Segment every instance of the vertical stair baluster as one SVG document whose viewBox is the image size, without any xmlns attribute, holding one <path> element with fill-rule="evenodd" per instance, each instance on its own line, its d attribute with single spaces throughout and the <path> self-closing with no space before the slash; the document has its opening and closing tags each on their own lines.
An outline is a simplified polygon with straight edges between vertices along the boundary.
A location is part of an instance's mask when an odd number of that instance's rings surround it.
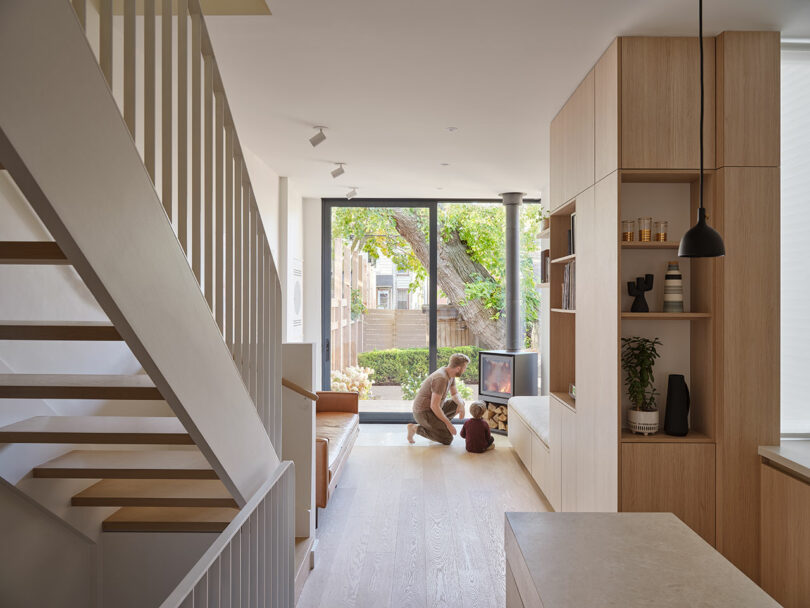
<svg viewBox="0 0 810 608">
<path fill-rule="evenodd" d="M 249 329 L 250 283 L 249 277 L 250 243 L 249 237 L 250 215 L 250 185 L 248 180 L 244 156 L 242 162 L 242 240 L 242 338 L 242 374 L 246 387 L 249 387 L 250 370 L 249 359 L 250 336 Z"/>
<path fill-rule="evenodd" d="M 177 167 L 178 182 L 177 189 L 177 228 L 179 242 L 188 256 L 188 218 L 187 214 L 188 200 L 188 70 L 188 19 L 187 0 L 178 0 L 178 47 L 177 56 L 178 72 L 177 83 L 178 99 L 177 103 L 178 113 L 177 119 L 178 123 L 177 148 L 178 152 Z"/>
<path fill-rule="evenodd" d="M 86 31 L 86 0 L 72 0 L 72 4 L 73 6 L 82 29 Z"/>
<path fill-rule="evenodd" d="M 156 33 L 155 0 L 144 0 L 144 163 L 154 185 L 156 159 L 155 142 L 156 88 L 155 84 L 156 58 Z"/>
<path fill-rule="evenodd" d="M 99 63 L 103 74 L 111 90 L 113 85 L 113 19 L 112 0 L 101 0 L 99 11 Z"/>
<path fill-rule="evenodd" d="M 173 124 L 172 66 L 173 60 L 172 27 L 173 23 L 172 8 L 172 0 L 162 0 L 162 15 L 161 20 L 162 34 L 161 51 L 162 65 L 161 70 L 162 102 L 161 119 L 162 141 L 162 162 L 161 179 L 163 204 L 170 223 L 173 217 Z M 178 20 L 183 17 L 178 13 Z"/>
<path fill-rule="evenodd" d="M 251 338 L 251 348 L 250 352 L 251 366 L 250 391 L 255 405 L 258 399 L 257 386 L 258 367 L 257 356 L 257 339 L 258 333 L 257 329 L 258 307 L 257 279 L 258 275 L 257 262 L 258 258 L 257 251 L 257 238 L 258 232 L 257 227 L 259 220 L 258 209 L 255 203 L 255 198 L 251 189 L 250 207 L 252 216 L 250 230 L 251 252 L 250 262 L 251 282 L 250 332 Z"/>
<path fill-rule="evenodd" d="M 137 141 L 136 134 L 136 104 L 135 100 L 136 90 L 136 37 L 135 33 L 136 27 L 136 0 L 124 0 L 124 76 L 123 80 L 124 90 L 123 109 L 124 119 L 133 140 Z"/>
<path fill-rule="evenodd" d="M 241 156 L 241 150 L 237 150 L 237 155 L 235 159 L 234 176 L 234 249 L 235 253 L 234 262 L 234 295 L 235 299 L 234 312 L 235 316 L 234 327 L 234 358 L 238 368 L 244 379 L 242 364 L 242 346 L 243 342 L 242 335 L 242 303 L 243 299 L 242 278 L 242 261 L 243 257 L 242 236 L 242 191 L 243 164 Z"/>
<path fill-rule="evenodd" d="M 216 310 L 216 321 L 224 337 L 224 309 L 225 305 L 224 282 L 224 251 L 225 243 L 224 220 L 224 162 L 223 158 L 224 152 L 224 94 L 221 87 L 221 82 L 217 73 L 216 116 L 215 174 L 216 182 L 215 187 L 216 227 L 214 243 L 216 252 L 215 270 L 216 296 L 215 302 Z"/>
<path fill-rule="evenodd" d="M 204 63 L 204 168 L 204 255 L 204 294 L 213 315 L 214 312 L 214 265 L 213 261 L 214 243 L 213 158 L 213 57 L 209 54 L 203 55 Z M 210 53 L 209 48 L 206 53 Z"/>
<path fill-rule="evenodd" d="M 199 284 L 202 285 L 201 262 L 202 232 L 201 179 L 201 93 L 201 15 L 197 12 L 193 12 L 191 16 L 192 27 L 191 88 L 192 113 L 191 122 L 192 145 L 191 180 L 191 227 L 192 268 Z"/>
<path fill-rule="evenodd" d="M 234 304 L 234 238 L 233 234 L 234 228 L 234 161 L 232 124 L 228 115 L 226 122 L 226 131 L 225 138 L 226 142 L 225 161 L 225 199 L 226 203 L 225 214 L 225 275 L 225 339 L 233 355 L 234 349 L 234 330 L 233 326 Z"/>
</svg>

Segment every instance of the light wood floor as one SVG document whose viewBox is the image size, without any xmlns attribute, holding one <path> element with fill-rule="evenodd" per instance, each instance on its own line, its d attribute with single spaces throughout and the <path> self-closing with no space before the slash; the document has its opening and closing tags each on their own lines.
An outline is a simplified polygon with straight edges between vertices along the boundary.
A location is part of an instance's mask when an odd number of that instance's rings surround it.
<svg viewBox="0 0 810 608">
<path fill-rule="evenodd" d="M 341 481 L 327 509 L 320 511 L 316 565 L 306 582 L 298 604 L 302 608 L 353 606 L 365 608 L 390 607 L 504 607 L 504 556 L 503 545 L 504 511 L 546 511 L 550 508 L 511 449 L 507 437 L 496 436 L 496 448 L 484 454 L 468 454 L 458 437 L 451 446 L 434 445 L 419 437 L 415 446 L 406 443 L 404 425 L 363 425 Z"/>
</svg>

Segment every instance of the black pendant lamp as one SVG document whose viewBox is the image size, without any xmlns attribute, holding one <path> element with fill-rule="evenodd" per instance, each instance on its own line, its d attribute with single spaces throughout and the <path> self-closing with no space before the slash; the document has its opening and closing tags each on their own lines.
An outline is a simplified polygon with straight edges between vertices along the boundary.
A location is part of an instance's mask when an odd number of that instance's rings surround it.
<svg viewBox="0 0 810 608">
<path fill-rule="evenodd" d="M 700 132 L 699 136 L 700 146 L 700 177 L 698 223 L 685 233 L 680 243 L 678 255 L 682 257 L 720 257 L 725 255 L 724 243 L 719 233 L 707 224 L 705 210 L 703 202 L 704 196 L 704 145 L 703 141 L 704 115 L 704 81 L 703 21 L 702 0 L 699 0 L 699 37 L 700 59 Z"/>
</svg>

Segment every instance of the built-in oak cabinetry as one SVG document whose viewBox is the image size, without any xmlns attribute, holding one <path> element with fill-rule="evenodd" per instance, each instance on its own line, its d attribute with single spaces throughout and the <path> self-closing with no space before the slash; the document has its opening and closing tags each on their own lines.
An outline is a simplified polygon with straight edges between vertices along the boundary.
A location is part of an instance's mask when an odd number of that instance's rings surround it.
<svg viewBox="0 0 810 608">
<path fill-rule="evenodd" d="M 549 389 L 560 410 L 550 418 L 550 437 L 559 437 L 560 503 L 564 511 L 672 511 L 754 580 L 759 580 L 759 487 L 757 445 L 778 442 L 779 144 L 779 35 L 775 32 L 727 32 L 705 40 L 706 115 L 704 136 L 706 174 L 703 193 L 710 224 L 722 233 L 728 256 L 718 259 L 684 259 L 677 256 L 678 242 L 695 220 L 699 197 L 699 56 L 696 38 L 625 37 L 614 40 L 551 123 L 550 256 Z M 667 377 L 671 372 L 685 375 L 692 396 L 691 432 L 685 437 L 631 435 L 625 425 L 626 399 L 620 362 L 621 336 L 660 337 L 664 345 L 655 369 L 663 427 Z M 641 216 L 669 220 L 668 239 L 660 243 L 620 243 L 620 221 Z M 684 279 L 684 313 L 662 313 L 663 278 L 669 260 L 678 260 Z M 654 289 L 647 297 L 652 313 L 631 313 L 626 282 L 649 272 L 655 276 Z M 576 309 L 564 309 L 562 299 L 565 263 L 576 261 Z M 567 251 L 571 214 L 576 216 L 575 253 Z M 568 395 L 569 384 L 576 385 L 576 400 Z"/>
</svg>

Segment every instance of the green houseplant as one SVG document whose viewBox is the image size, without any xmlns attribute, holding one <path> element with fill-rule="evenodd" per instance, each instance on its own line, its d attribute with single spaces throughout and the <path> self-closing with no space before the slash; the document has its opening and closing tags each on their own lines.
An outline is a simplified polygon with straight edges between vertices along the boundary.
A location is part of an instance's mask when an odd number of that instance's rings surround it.
<svg viewBox="0 0 810 608">
<path fill-rule="evenodd" d="M 632 407 L 628 412 L 628 425 L 631 431 L 645 435 L 657 432 L 659 425 L 659 414 L 655 400 L 658 393 L 654 385 L 654 377 L 653 370 L 655 362 L 660 356 L 656 347 L 663 345 L 658 338 L 646 338 L 635 336 L 622 338 L 622 367 L 625 374 L 625 385 Z"/>
</svg>

